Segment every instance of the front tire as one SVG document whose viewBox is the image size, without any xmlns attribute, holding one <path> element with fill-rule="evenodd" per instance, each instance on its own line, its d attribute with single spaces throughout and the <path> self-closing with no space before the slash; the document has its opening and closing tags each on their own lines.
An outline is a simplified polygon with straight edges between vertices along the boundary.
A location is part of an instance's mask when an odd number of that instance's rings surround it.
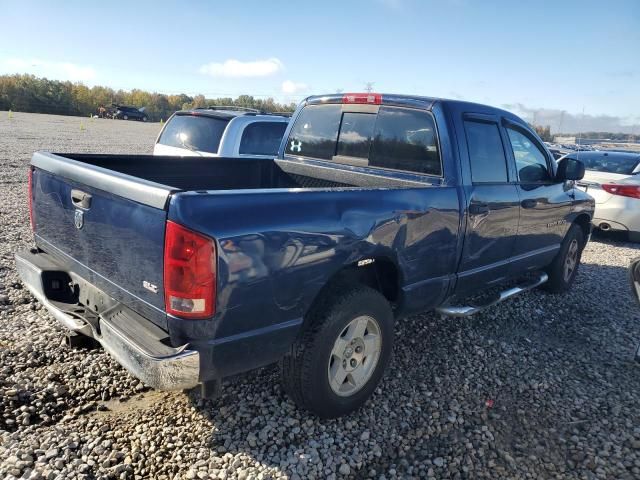
<svg viewBox="0 0 640 480">
<path fill-rule="evenodd" d="M 123 118 L 124 120 L 128 120 L 129 117 L 126 115 L 124 115 Z"/>
<path fill-rule="evenodd" d="M 347 414 L 361 407 L 372 394 L 382 377 L 390 359 L 393 345 L 393 313 L 387 300 L 376 290 L 361 285 L 347 290 L 343 287 L 330 290 L 313 309 L 306 321 L 306 326 L 298 339 L 281 362 L 282 381 L 284 389 L 298 406 L 324 418 L 332 418 Z"/>
<path fill-rule="evenodd" d="M 143 122 L 147 122 L 147 118 L 145 115 L 142 119 Z"/>
<path fill-rule="evenodd" d="M 585 245 L 584 240 L 584 235 L 580 226 L 573 224 L 570 228 L 562 243 L 561 248 L 551 264 L 547 267 L 546 271 L 549 277 L 548 281 L 543 286 L 544 289 L 552 293 L 564 293 L 570 289 L 576 277 L 581 258 L 582 251 Z"/>
</svg>

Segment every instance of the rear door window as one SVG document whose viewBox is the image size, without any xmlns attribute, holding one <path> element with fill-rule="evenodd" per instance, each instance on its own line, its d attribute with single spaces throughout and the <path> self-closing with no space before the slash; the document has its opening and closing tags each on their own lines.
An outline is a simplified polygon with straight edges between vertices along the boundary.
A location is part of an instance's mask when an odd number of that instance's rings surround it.
<svg viewBox="0 0 640 480">
<path fill-rule="evenodd" d="M 175 115 L 166 125 L 158 141 L 159 144 L 196 151 L 212 153 L 217 153 L 222 136 L 228 123 L 227 119 L 214 118 L 205 116 L 183 115 Z"/>
<path fill-rule="evenodd" d="M 505 154 L 498 126 L 496 123 L 473 121 L 464 121 L 464 125 L 468 147 L 472 178 L 473 183 L 494 183 L 498 182 L 503 183 L 508 181 L 507 172 L 507 166 Z"/>
<path fill-rule="evenodd" d="M 277 154 L 287 123 L 283 122 L 253 122 L 246 126 L 242 135 L 239 148 L 239 154 L 268 155 L 273 155 Z"/>
</svg>

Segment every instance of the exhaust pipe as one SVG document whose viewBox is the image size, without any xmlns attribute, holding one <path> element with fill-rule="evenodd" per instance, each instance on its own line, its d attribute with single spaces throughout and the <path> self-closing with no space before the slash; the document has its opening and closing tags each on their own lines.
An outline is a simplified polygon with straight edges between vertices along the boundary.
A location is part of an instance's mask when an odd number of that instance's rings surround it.
<svg viewBox="0 0 640 480">
<path fill-rule="evenodd" d="M 610 224 L 604 222 L 600 224 L 599 227 L 602 231 L 607 231 L 611 230 L 611 228 Z"/>
</svg>

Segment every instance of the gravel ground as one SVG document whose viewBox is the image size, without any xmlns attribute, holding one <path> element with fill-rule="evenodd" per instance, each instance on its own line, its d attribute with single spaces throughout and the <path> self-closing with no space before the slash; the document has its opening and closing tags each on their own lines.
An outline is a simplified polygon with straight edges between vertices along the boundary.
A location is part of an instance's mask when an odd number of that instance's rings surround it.
<svg viewBox="0 0 640 480">
<path fill-rule="evenodd" d="M 0 477 L 11 478 L 411 478 L 640 478 L 640 365 L 632 361 L 633 349 L 640 340 L 640 308 L 633 303 L 625 274 L 629 259 L 640 254 L 639 246 L 599 239 L 588 244 L 576 283 L 571 293 L 555 297 L 535 290 L 467 320 L 444 319 L 432 314 L 417 315 L 397 324 L 394 358 L 387 376 L 365 408 L 345 418 L 323 422 L 297 410 L 282 392 L 274 366 L 226 381 L 221 399 L 203 402 L 196 394 L 152 392 L 123 370 L 102 350 L 72 350 L 62 345 L 63 331 L 23 288 L 14 269 L 13 252 L 30 244 L 26 195 L 26 167 L 34 150 L 149 153 L 160 125 L 67 117 L 0 112 Z"/>
</svg>

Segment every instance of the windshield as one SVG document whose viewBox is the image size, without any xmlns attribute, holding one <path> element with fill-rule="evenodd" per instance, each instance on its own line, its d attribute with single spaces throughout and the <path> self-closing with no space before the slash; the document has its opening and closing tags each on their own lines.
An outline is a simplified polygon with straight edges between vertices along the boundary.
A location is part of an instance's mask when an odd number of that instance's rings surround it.
<svg viewBox="0 0 640 480">
<path fill-rule="evenodd" d="M 618 155 L 610 153 L 595 156 L 589 155 L 579 155 L 579 160 L 583 162 L 586 170 L 610 173 L 624 174 L 631 175 L 634 171 L 640 162 L 640 156 L 630 155 Z"/>
<path fill-rule="evenodd" d="M 221 139 L 229 120 L 203 116 L 185 115 L 175 115 L 167 124 L 158 141 L 159 144 L 180 148 L 211 153 L 217 153 Z"/>
</svg>

